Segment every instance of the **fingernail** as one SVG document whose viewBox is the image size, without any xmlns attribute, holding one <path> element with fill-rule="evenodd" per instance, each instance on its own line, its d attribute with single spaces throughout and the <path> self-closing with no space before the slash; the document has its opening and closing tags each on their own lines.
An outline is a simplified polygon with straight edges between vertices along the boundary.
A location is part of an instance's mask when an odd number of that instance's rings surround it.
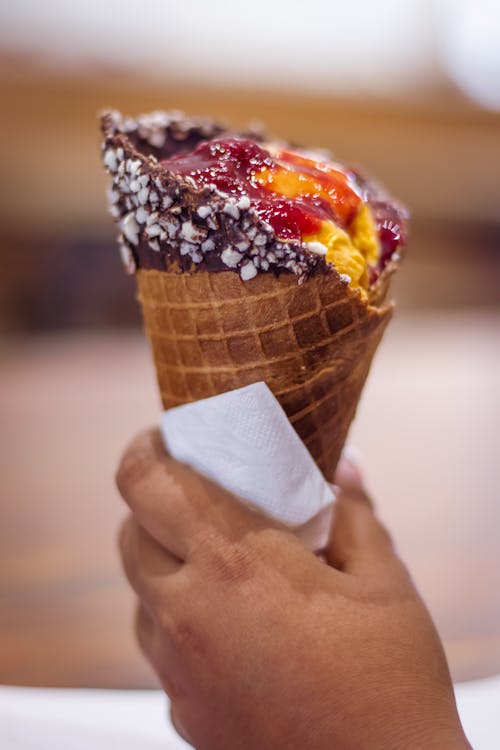
<svg viewBox="0 0 500 750">
<path fill-rule="evenodd" d="M 342 486 L 349 486 L 352 484 L 361 484 L 361 475 L 357 466 L 356 466 L 346 458 L 342 457 L 340 460 L 335 473 L 335 484 L 338 484 Z"/>
<path fill-rule="evenodd" d="M 336 469 L 335 478 L 335 483 L 341 486 L 362 485 L 362 475 L 355 462 L 350 458 L 343 454 Z"/>
<path fill-rule="evenodd" d="M 352 499 L 357 498 L 366 503 L 369 507 L 373 509 L 374 505 L 370 497 L 367 493 L 364 487 L 364 483 L 362 475 L 356 464 L 343 455 L 340 460 L 335 476 L 335 484 L 338 486 L 340 493 L 347 493 Z"/>
<path fill-rule="evenodd" d="M 359 465 L 362 461 L 363 457 L 361 452 L 358 447 L 357 447 L 352 444 L 348 444 L 344 446 L 342 453 L 342 457 L 347 459 L 351 463 L 355 465 Z"/>
</svg>

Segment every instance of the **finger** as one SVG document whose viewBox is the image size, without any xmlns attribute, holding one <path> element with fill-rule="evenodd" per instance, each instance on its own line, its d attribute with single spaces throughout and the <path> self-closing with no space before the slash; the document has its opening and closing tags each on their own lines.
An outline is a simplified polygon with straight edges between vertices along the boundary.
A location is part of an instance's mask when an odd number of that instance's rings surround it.
<svg viewBox="0 0 500 750">
<path fill-rule="evenodd" d="M 171 700 L 185 697 L 185 692 L 181 687 L 179 681 L 172 676 L 179 671 L 175 664 L 175 655 L 163 631 L 152 614 L 143 603 L 139 602 L 136 610 L 135 621 L 135 635 L 141 651 L 152 667 L 161 683 L 163 689 Z"/>
<path fill-rule="evenodd" d="M 169 590 L 173 588 L 172 576 L 182 569 L 183 563 L 177 558 L 169 553 L 136 522 L 133 516 L 129 516 L 123 524 L 120 532 L 119 545 L 124 571 L 130 584 L 139 597 L 144 600 L 152 606 L 163 603 L 168 596 Z"/>
<path fill-rule="evenodd" d="M 117 476 L 119 490 L 141 525 L 164 546 L 179 558 L 185 559 L 208 538 L 223 537 L 236 541 L 252 530 L 277 525 L 249 509 L 237 500 L 233 495 L 188 467 L 174 460 L 166 454 L 158 431 L 148 431 L 135 439 L 123 457 Z"/>
<path fill-rule="evenodd" d="M 351 461 L 348 466 L 344 460 L 339 467 L 336 477 L 338 484 L 337 498 L 334 508 L 334 517 L 329 541 L 326 551 L 328 562 L 335 567 L 351 574 L 365 574 L 379 569 L 381 565 L 396 559 L 391 538 L 384 526 L 376 517 L 370 500 L 361 482 L 361 475 Z"/>
<path fill-rule="evenodd" d="M 348 458 L 346 455 L 342 455 L 336 470 L 335 477 L 335 485 L 341 490 L 348 493 L 351 498 L 356 498 L 373 506 L 371 499 L 367 494 L 364 488 L 362 475 L 359 468 L 352 458 Z"/>
<path fill-rule="evenodd" d="M 140 600 L 136 608 L 135 619 L 135 632 L 137 641 L 143 654 L 151 661 L 150 656 L 152 656 L 153 647 L 156 639 L 156 625 L 153 617 L 143 603 Z"/>
<path fill-rule="evenodd" d="M 178 533 L 174 511 L 170 523 L 160 530 L 159 524 L 155 526 L 156 506 L 160 512 L 162 506 L 166 506 L 177 493 L 175 486 L 172 482 L 167 486 L 165 466 L 167 455 L 158 430 L 149 430 L 138 435 L 127 448 L 120 462 L 116 477 L 116 483 L 123 498 L 144 528 L 172 554 L 183 560 L 185 556 L 185 550 Z M 157 515 L 162 515 L 159 511 Z"/>
</svg>

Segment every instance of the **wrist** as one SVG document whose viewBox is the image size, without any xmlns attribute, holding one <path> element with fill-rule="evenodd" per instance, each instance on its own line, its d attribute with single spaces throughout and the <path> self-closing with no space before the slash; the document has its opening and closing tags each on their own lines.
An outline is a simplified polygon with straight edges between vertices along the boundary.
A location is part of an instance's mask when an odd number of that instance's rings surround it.
<svg viewBox="0 0 500 750">
<path fill-rule="evenodd" d="M 473 750 L 463 730 L 458 714 L 454 717 L 437 718 L 426 721 L 423 717 L 419 722 L 407 722 L 403 729 L 399 722 L 399 729 L 393 726 L 390 741 L 387 735 L 384 744 L 384 750 L 399 750 L 403 747 L 413 750 Z"/>
<path fill-rule="evenodd" d="M 464 733 L 460 723 L 459 726 L 454 729 L 444 731 L 437 728 L 433 731 L 432 730 L 424 735 L 415 735 L 414 738 L 408 738 L 408 743 L 406 746 L 415 750 L 473 750 Z"/>
</svg>

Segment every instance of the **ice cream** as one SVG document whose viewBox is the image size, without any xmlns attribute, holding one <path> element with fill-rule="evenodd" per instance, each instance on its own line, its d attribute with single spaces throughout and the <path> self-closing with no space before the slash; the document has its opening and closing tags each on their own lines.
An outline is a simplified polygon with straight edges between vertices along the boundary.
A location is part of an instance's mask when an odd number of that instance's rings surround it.
<svg viewBox="0 0 500 750">
<path fill-rule="evenodd" d="M 189 119 L 178 113 L 155 113 L 132 119 L 110 111 L 103 116 L 103 162 L 111 178 L 110 209 L 119 227 L 118 244 L 127 270 L 136 276 L 146 331 L 151 344 L 163 405 L 167 408 L 260 381 L 267 383 L 326 477 L 331 480 L 374 353 L 393 308 L 384 302 L 392 273 L 397 269 L 406 234 L 404 209 L 386 195 L 381 188 L 323 154 L 278 143 L 254 133 L 234 133 L 211 121 Z"/>
<path fill-rule="evenodd" d="M 369 202 L 363 200 L 361 186 L 357 184 L 355 174 L 335 164 L 327 163 L 322 157 L 244 138 L 226 137 L 203 142 L 191 152 L 174 156 L 161 162 L 161 166 L 176 175 L 191 177 L 198 187 L 212 185 L 229 196 L 238 197 L 240 206 L 247 199 L 260 218 L 270 226 L 280 241 L 294 240 L 303 243 L 309 252 L 319 254 L 343 276 L 348 276 L 351 287 L 365 290 L 381 270 L 383 259 L 388 257 L 387 250 L 382 254 L 382 239 L 378 234 L 374 216 Z M 392 227 L 391 237 L 384 238 L 385 244 L 391 243 L 391 255 L 401 241 L 401 223 Z"/>
</svg>

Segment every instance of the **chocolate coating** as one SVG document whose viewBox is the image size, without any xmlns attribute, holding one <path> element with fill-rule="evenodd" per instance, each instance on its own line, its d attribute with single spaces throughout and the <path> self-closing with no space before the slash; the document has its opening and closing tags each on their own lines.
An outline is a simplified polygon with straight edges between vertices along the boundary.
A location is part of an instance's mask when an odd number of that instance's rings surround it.
<svg viewBox="0 0 500 750">
<path fill-rule="evenodd" d="M 123 260 L 129 273 L 137 268 L 189 272 L 204 270 L 212 272 L 233 270 L 246 280 L 260 273 L 295 273 L 300 281 L 315 273 L 337 273 L 332 265 L 326 263 L 324 257 L 308 249 L 307 243 L 294 240 L 282 241 L 275 233 L 271 226 L 261 219 L 249 201 L 222 193 L 215 185 L 198 186 L 190 176 L 175 175 L 162 165 L 161 161 L 173 155 L 193 150 L 201 141 L 228 135 L 245 135 L 261 141 L 261 134 L 253 133 L 237 134 L 210 120 L 187 118 L 181 113 L 158 112 L 132 119 L 110 110 L 102 115 L 101 125 L 104 136 L 102 147 L 104 165 L 113 180 L 109 194 L 111 212 L 120 227 L 118 240 Z M 353 172 L 353 176 L 365 200 L 373 206 L 374 214 L 391 216 L 401 229 L 401 244 L 404 243 L 405 210 L 387 197 L 379 187 Z"/>
</svg>

